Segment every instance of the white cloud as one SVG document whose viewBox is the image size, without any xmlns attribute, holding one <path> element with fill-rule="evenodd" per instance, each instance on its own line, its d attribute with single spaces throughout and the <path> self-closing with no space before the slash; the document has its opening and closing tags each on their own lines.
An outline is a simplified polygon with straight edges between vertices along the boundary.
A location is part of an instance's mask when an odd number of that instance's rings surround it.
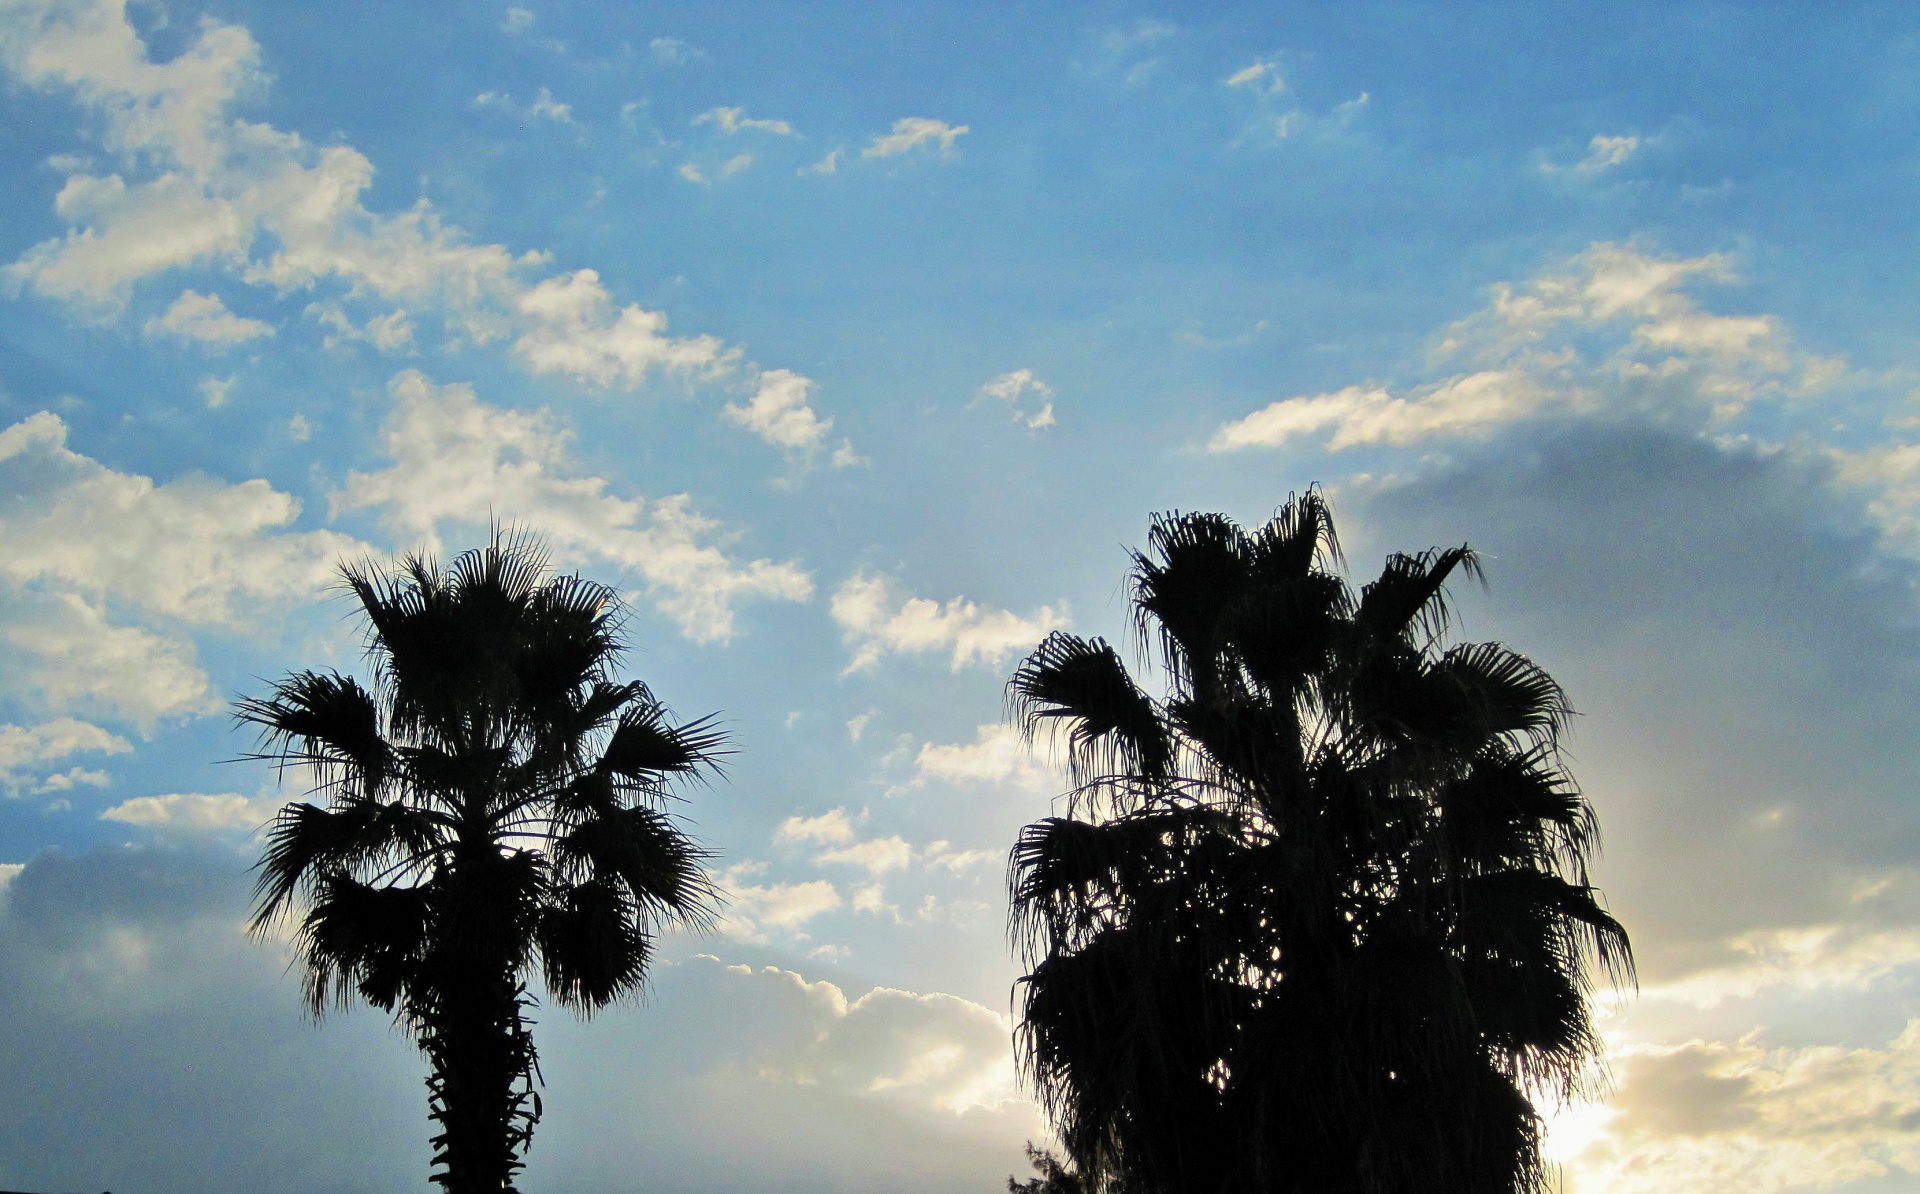
<svg viewBox="0 0 1920 1194">
<path fill-rule="evenodd" d="M 1269 94 L 1276 94 L 1285 90 L 1285 84 L 1274 63 L 1267 61 L 1256 61 L 1225 79 L 1223 84 L 1228 87 L 1245 88 Z"/>
<path fill-rule="evenodd" d="M 975 401 L 994 400 L 1006 404 L 1014 421 L 1024 423 L 1029 429 L 1039 429 L 1056 425 L 1053 401 L 1056 392 L 1052 387 L 1035 376 L 1031 370 L 1023 368 L 996 376 L 981 387 Z M 1032 405 L 1023 400 L 1029 393 L 1032 397 Z"/>
<path fill-rule="evenodd" d="M 28 779 L 29 773 L 45 771 L 47 764 L 67 759 L 76 754 L 123 754 L 133 749 L 127 740 L 90 723 L 70 718 L 61 719 L 30 726 L 0 725 L 0 785 L 14 791 Z M 92 782 L 95 774 L 74 768 L 64 776 L 45 776 L 38 782 L 39 791 L 69 788 L 76 782 Z M 69 781 L 64 784 L 57 782 L 61 777 Z"/>
<path fill-rule="evenodd" d="M 846 724 L 849 740 L 856 743 L 860 741 L 867 727 L 875 715 L 875 711 L 871 710 L 866 713 L 857 716 L 848 720 Z"/>
<path fill-rule="evenodd" d="M 823 158 L 809 166 L 800 168 L 798 173 L 803 175 L 808 174 L 830 175 L 837 173 L 839 159 L 843 148 L 837 147 Z"/>
<path fill-rule="evenodd" d="M 515 350 L 535 372 L 558 372 L 599 386 L 637 386 L 652 369 L 710 375 L 730 369 L 735 355 L 710 335 L 677 340 L 663 336 L 667 316 L 630 304 L 615 312 L 613 302 L 594 269 L 583 269 L 544 280 L 520 296 L 515 305 L 530 327 L 514 343 Z"/>
<path fill-rule="evenodd" d="M 229 398 L 230 392 L 237 379 L 233 376 L 218 378 L 210 375 L 200 378 L 197 388 L 206 406 L 210 409 L 216 409 L 225 405 Z"/>
<path fill-rule="evenodd" d="M 746 153 L 734 156 L 722 165 L 720 173 L 722 177 L 730 177 L 743 172 L 750 167 L 753 161 L 753 155 Z"/>
<path fill-rule="evenodd" d="M 1595 175 L 1628 161 L 1637 151 L 1641 144 L 1640 138 L 1632 135 L 1612 136 L 1596 135 L 1590 141 L 1587 154 L 1571 168 L 1574 173 L 1587 176 Z"/>
<path fill-rule="evenodd" d="M 653 367 L 724 373 L 734 359 L 714 338 L 666 339 L 664 315 L 613 302 L 589 269 L 530 283 L 522 276 L 548 259 L 535 251 L 516 256 L 500 245 L 473 245 L 423 200 L 397 215 L 371 212 L 361 201 L 374 175 L 372 164 L 351 146 L 312 146 L 297 134 L 234 118 L 227 110 L 240 95 L 265 87 L 257 46 L 245 29 L 208 20 L 187 47 L 167 63 L 154 63 L 117 0 L 94 0 L 0 29 L 0 60 L 28 86 L 65 88 L 102 121 L 105 145 L 147 176 L 71 174 L 54 204 L 70 231 L 34 246 L 4 271 L 7 282 L 99 316 L 124 307 L 134 282 L 177 267 L 208 264 L 280 292 L 332 283 L 364 302 L 441 314 L 450 340 L 482 343 L 509 337 L 528 367 L 596 385 L 636 386 Z M 557 121 L 571 114 L 544 90 L 529 114 Z M 476 103 L 506 103 L 491 92 Z"/>
<path fill-rule="evenodd" d="M 206 674 L 198 667 L 192 642 L 182 636 L 110 623 L 101 609 L 70 591 L 19 603 L 0 628 L 6 651 L 0 669 L 15 689 L 32 695 L 40 705 L 56 711 L 87 710 L 132 721 L 145 731 L 164 718 L 216 712 L 222 707 Z"/>
<path fill-rule="evenodd" d="M 102 812 L 98 818 L 151 829 L 199 832 L 254 831 L 268 821 L 279 806 L 277 801 L 250 798 L 234 793 L 216 794 L 171 794 L 131 798 Z"/>
<path fill-rule="evenodd" d="M 1044 789 L 1058 785 L 1058 778 L 1016 730 L 1002 723 L 978 725 L 973 742 L 948 744 L 923 743 L 915 759 L 916 781 L 937 780 L 952 783 L 982 783 Z"/>
<path fill-rule="evenodd" d="M 274 328 L 263 321 L 237 316 L 228 309 L 218 295 L 204 295 L 190 289 L 184 291 L 164 313 L 149 320 L 145 326 L 146 335 L 153 336 L 166 334 L 223 347 L 274 334 Z"/>
<path fill-rule="evenodd" d="M 822 879 L 796 883 L 755 883 L 750 881 L 765 870 L 764 864 L 742 863 L 730 867 L 717 877 L 725 902 L 719 929 L 726 935 L 745 942 L 764 945 L 771 940 L 770 931 L 795 941 L 809 939 L 803 926 L 820 916 L 838 909 L 845 904 L 836 886 Z"/>
<path fill-rule="evenodd" d="M 134 603 L 147 611 L 188 622 L 232 626 L 244 622 L 243 610 L 312 596 L 331 580 L 335 560 L 363 549 L 355 539 L 329 531 L 285 532 L 300 513 L 300 501 L 259 479 L 232 484 L 192 473 L 161 484 L 143 476 L 115 471 L 66 447 L 67 427 L 58 416 L 43 411 L 0 433 L 0 575 L 16 584 L 51 584 Z"/>
<path fill-rule="evenodd" d="M 1291 439 L 1332 428 L 1327 448 L 1334 451 L 1362 445 L 1383 443 L 1402 446 L 1432 435 L 1467 432 L 1509 422 L 1535 411 L 1547 398 L 1525 375 L 1506 371 L 1489 371 L 1453 378 L 1399 398 L 1378 387 L 1349 386 L 1337 392 L 1282 400 L 1217 430 L 1209 444 L 1210 451 L 1225 452 L 1254 447 L 1281 447 Z"/>
<path fill-rule="evenodd" d="M 693 125 L 712 124 L 723 133 L 731 135 L 746 131 L 762 131 L 781 136 L 794 136 L 795 132 L 790 123 L 784 120 L 747 118 L 744 107 L 715 107 L 693 118 Z"/>
<path fill-rule="evenodd" d="M 835 845 L 850 843 L 858 839 L 854 821 L 843 808 L 836 808 L 815 817 L 789 816 L 776 830 L 774 837 L 775 843 L 809 843 Z"/>
<path fill-rule="evenodd" d="M 1566 264 L 1520 286 L 1497 284 L 1488 308 L 1451 326 L 1437 349 L 1437 359 L 1476 358 L 1488 367 L 1413 387 L 1397 395 L 1378 385 L 1354 385 L 1333 392 L 1287 398 L 1218 428 L 1208 444 L 1213 452 L 1279 447 L 1302 437 L 1325 433 L 1330 451 L 1366 445 L 1407 446 L 1430 438 L 1482 434 L 1544 413 L 1590 413 L 1602 399 L 1619 403 L 1624 380 L 1641 402 L 1705 404 L 1715 419 L 1735 415 L 1761 393 L 1797 393 L 1790 375 L 1816 376 L 1815 358 L 1792 351 L 1779 321 L 1771 315 L 1724 316 L 1703 310 L 1680 288 L 1694 278 L 1731 281 L 1730 261 L 1719 255 L 1680 259 L 1651 256 L 1631 246 L 1598 243 Z M 1587 361 L 1571 340 L 1549 351 L 1546 338 L 1559 333 L 1605 333 L 1615 345 L 1609 355 Z"/>
<path fill-rule="evenodd" d="M 697 185 L 707 185 L 709 180 L 695 163 L 684 163 L 677 169 L 680 176 L 688 181 Z"/>
<path fill-rule="evenodd" d="M 322 347 L 331 350 L 355 343 L 368 343 L 382 353 L 395 353 L 407 347 L 414 338 L 415 326 L 404 309 L 396 309 L 381 315 L 368 316 L 364 324 L 356 325 L 336 302 L 316 302 L 307 307 L 305 313 L 333 331 L 325 336 Z"/>
<path fill-rule="evenodd" d="M 812 579 L 796 565 L 765 560 L 737 563 L 720 547 L 732 537 L 719 524 L 698 514 L 687 495 L 624 498 L 608 492 L 605 479 L 577 475 L 569 452 L 570 437 L 547 411 L 523 412 L 481 403 L 468 385 L 438 385 L 411 369 L 392 380 L 393 408 L 382 439 L 393 466 L 377 473 L 353 472 L 331 500 L 336 510 L 376 509 L 397 537 L 439 547 L 442 527 L 484 528 L 493 519 L 524 522 L 543 534 L 563 560 L 596 559 L 634 570 L 646 583 L 648 595 L 691 639 L 721 641 L 734 634 L 734 602 L 747 598 L 804 601 L 812 594 Z"/>
<path fill-rule="evenodd" d="M 531 116 L 547 119 L 557 123 L 573 123 L 571 105 L 558 102 L 547 87 L 543 86 L 538 89 L 534 103 L 528 108 Z"/>
<path fill-rule="evenodd" d="M 754 397 L 746 405 L 728 404 L 721 412 L 726 421 L 750 431 L 766 442 L 798 457 L 811 457 L 825 446 L 834 421 L 820 418 L 808 402 L 814 381 L 789 370 L 778 369 L 760 372 Z M 837 466 L 857 462 L 849 443 L 844 441 L 831 460 Z"/>
<path fill-rule="evenodd" d="M 681 39 L 666 37 L 655 37 L 649 43 L 649 50 L 655 61 L 663 65 L 682 66 L 707 56 L 705 52 Z"/>
<path fill-rule="evenodd" d="M 501 25 L 502 31 L 509 33 L 519 33 L 530 27 L 535 22 L 535 14 L 527 8 L 515 6 L 507 9 Z"/>
<path fill-rule="evenodd" d="M 290 439 L 296 442 L 308 442 L 312 437 L 316 427 L 302 414 L 295 413 L 288 422 L 287 432 Z"/>
<path fill-rule="evenodd" d="M 908 1104 L 957 1115 L 1022 1104 L 1015 1078 L 1010 1021 L 1005 1015 L 957 996 L 876 987 L 853 1000 L 837 985 L 773 967 L 726 966 L 727 996 L 751 998 L 760 1010 L 750 1016 L 752 1022 L 788 1025 L 753 1062 L 752 1070 L 764 1080 Z"/>
<path fill-rule="evenodd" d="M 902 154 L 924 144 L 938 142 L 941 156 L 951 156 L 956 152 L 954 143 L 958 137 L 969 132 L 969 127 L 964 125 L 954 126 L 942 121 L 919 117 L 907 117 L 896 121 L 889 133 L 876 136 L 862 152 L 862 156 L 868 158 L 882 158 Z"/>
<path fill-rule="evenodd" d="M 860 572 L 849 579 L 832 595 L 831 612 L 853 654 L 847 673 L 873 667 L 887 653 L 948 652 L 953 671 L 977 662 L 995 666 L 1008 654 L 1031 649 L 1050 631 L 1066 624 L 1066 609 L 1044 606 L 1025 619 L 1005 610 L 983 607 L 961 596 L 943 603 L 907 595 L 897 580 L 883 574 Z"/>
</svg>

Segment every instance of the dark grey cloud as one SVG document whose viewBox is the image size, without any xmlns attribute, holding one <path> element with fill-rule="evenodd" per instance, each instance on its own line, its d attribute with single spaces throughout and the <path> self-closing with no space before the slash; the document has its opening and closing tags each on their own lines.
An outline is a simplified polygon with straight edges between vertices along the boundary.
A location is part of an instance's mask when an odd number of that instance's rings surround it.
<svg viewBox="0 0 1920 1194">
<path fill-rule="evenodd" d="M 122 846 L 81 855 L 41 852 L 10 882 L 0 931 L 0 1188 L 367 1193 L 429 1188 L 422 1071 L 413 1047 L 378 1012 L 362 1007 L 316 1026 L 307 1021 L 282 949 L 245 939 L 246 858 L 234 851 Z M 584 1025 L 556 1007 L 537 1012 L 548 1106 L 522 1186 L 533 1193 L 616 1191 L 983 1191 L 1022 1166 L 1017 1147 L 1038 1126 L 1027 1104 L 997 1104 L 996 1067 L 1009 1042 L 996 1014 L 960 998 L 876 989 L 863 999 L 788 971 L 733 966 L 686 951 L 681 962 L 661 965 L 645 1006 L 615 1008 Z"/>
<path fill-rule="evenodd" d="M 1859 508 L 1837 490 L 1820 458 L 1726 446 L 1662 429 L 1587 425 L 1492 444 L 1422 477 L 1368 488 L 1349 498 L 1357 571 L 1386 550 L 1468 541 L 1484 553 L 1491 586 L 1485 595 L 1462 591 L 1466 634 L 1505 639 L 1550 667 L 1583 713 L 1573 737 L 1574 765 L 1601 814 L 1609 848 L 1600 874 L 1657 978 L 1728 959 L 1716 944 L 1742 931 L 1819 923 L 1910 923 L 1917 920 L 1912 867 L 1920 851 L 1920 802 L 1914 790 L 1920 751 L 1920 647 L 1913 566 L 1886 552 Z"/>
</svg>

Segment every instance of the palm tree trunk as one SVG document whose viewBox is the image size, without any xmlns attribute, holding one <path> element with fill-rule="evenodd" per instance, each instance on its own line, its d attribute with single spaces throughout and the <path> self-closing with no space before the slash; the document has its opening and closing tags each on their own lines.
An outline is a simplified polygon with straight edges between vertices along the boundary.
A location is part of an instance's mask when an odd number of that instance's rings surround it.
<svg viewBox="0 0 1920 1194">
<path fill-rule="evenodd" d="M 437 1171 L 431 1177 L 448 1194 L 507 1194 L 515 1189 L 513 1180 L 541 1109 L 532 1081 L 537 1062 L 522 1010 L 529 1001 L 523 988 L 512 983 L 501 969 L 488 974 L 469 972 L 446 985 L 439 1013 L 422 1033 L 421 1044 L 432 1071 L 428 1079 L 430 1116 L 443 1130 L 431 1139 Z"/>
</svg>

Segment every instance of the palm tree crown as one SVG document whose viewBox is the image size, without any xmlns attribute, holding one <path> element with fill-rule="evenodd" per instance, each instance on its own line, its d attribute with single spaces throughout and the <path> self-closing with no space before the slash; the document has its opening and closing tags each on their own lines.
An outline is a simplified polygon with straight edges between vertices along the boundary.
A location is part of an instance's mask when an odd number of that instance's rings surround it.
<svg viewBox="0 0 1920 1194">
<path fill-rule="evenodd" d="M 1569 1094 L 1591 1071 L 1597 1048 L 1585 1004 L 1593 963 L 1618 979 L 1632 975 L 1628 940 L 1585 877 L 1596 823 L 1558 755 L 1570 709 L 1558 684 L 1528 659 L 1497 643 L 1446 645 L 1448 578 L 1478 571 L 1467 547 L 1394 556 L 1356 598 L 1342 578 L 1332 519 L 1318 492 L 1307 492 L 1252 534 L 1217 514 L 1156 516 L 1147 552 L 1134 555 L 1133 599 L 1142 646 L 1164 664 L 1164 693 L 1143 690 L 1108 643 L 1055 632 L 1009 681 L 1010 708 L 1030 738 L 1048 726 L 1061 731 L 1074 784 L 1064 813 L 1025 828 L 1011 857 L 1012 930 L 1032 969 L 1021 982 L 1021 1059 L 1089 1188 L 1144 1194 L 1401 1194 L 1414 1191 L 1509 1194 L 1543 1187 L 1535 1096 Z"/>
<path fill-rule="evenodd" d="M 343 566 L 343 578 L 366 620 L 372 687 L 334 672 L 296 672 L 266 696 L 237 703 L 238 717 L 261 728 L 263 759 L 310 769 L 319 802 L 288 804 L 271 824 L 258 870 L 254 930 L 296 915 L 296 949 L 314 1015 L 358 997 L 397 1016 L 427 1055 L 437 1181 L 452 1194 L 509 1190 L 540 1111 L 536 1054 L 528 1031 L 529 981 L 540 977 L 553 998 L 584 1015 L 640 989 L 656 932 L 673 923 L 705 924 L 714 900 L 699 850 L 665 808 L 671 782 L 712 768 L 724 741 L 707 720 L 677 725 L 644 684 L 614 677 L 621 645 L 615 592 L 573 576 L 554 576 L 529 536 L 497 532 L 489 546 L 459 555 L 443 571 L 430 557 L 410 556 L 390 570 L 368 563 Z"/>
</svg>

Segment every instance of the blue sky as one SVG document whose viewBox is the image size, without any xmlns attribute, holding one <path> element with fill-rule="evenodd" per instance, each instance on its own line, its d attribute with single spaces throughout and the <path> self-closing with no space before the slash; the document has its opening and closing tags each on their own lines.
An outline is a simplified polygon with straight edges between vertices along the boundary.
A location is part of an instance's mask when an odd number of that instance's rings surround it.
<svg viewBox="0 0 1920 1194">
<path fill-rule="evenodd" d="M 995 1190 L 1044 1127 L 1013 1081 L 1002 865 L 1017 826 L 1047 812 L 1059 776 L 999 725 L 1004 674 L 1050 628 L 1123 637 L 1125 553 L 1157 509 L 1218 509 L 1253 523 L 1311 483 L 1330 492 L 1356 574 L 1392 550 L 1468 540 L 1485 552 L 1490 587 L 1462 593 L 1465 634 L 1510 641 L 1561 677 L 1581 712 L 1572 759 L 1608 834 L 1600 878 L 1644 959 L 1639 997 L 1603 1000 L 1613 1093 L 1554 1111 L 1552 1149 L 1572 1191 L 1920 1190 L 1920 812 L 1912 794 L 1920 693 L 1920 355 L 1915 354 L 1920 26 L 1907 6 L 1554 5 L 885 5 L 319 6 L 0 0 L 0 949 L 0 1185 L 159 1190 L 424 1188 L 426 1131 L 416 1055 L 370 1011 L 305 1025 L 282 945 L 242 937 L 251 829 L 292 795 L 242 754 L 224 704 L 294 667 L 355 664 L 357 634 L 328 578 L 342 556 L 472 545 L 493 517 L 541 530 L 559 560 L 630 595 L 631 668 L 683 713 L 721 712 L 739 747 L 729 778 L 688 805 L 733 899 L 721 933 L 667 944 L 649 1002 L 583 1024 L 541 1013 L 547 1104 L 526 1189 Z"/>
</svg>

